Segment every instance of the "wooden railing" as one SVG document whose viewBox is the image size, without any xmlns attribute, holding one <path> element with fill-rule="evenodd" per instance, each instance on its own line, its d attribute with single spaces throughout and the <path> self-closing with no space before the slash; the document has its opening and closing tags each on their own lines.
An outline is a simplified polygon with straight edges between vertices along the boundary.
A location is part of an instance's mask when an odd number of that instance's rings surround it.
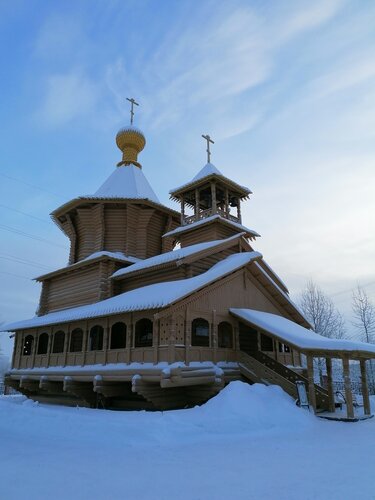
<svg viewBox="0 0 375 500">
<path fill-rule="evenodd" d="M 241 222 L 239 218 L 218 208 L 217 209 L 215 213 L 211 208 L 206 210 L 200 211 L 197 215 L 187 216 L 184 217 L 184 225 L 192 224 L 193 223 L 211 216 L 217 214 L 224 218 L 236 223 L 240 223 Z"/>
<path fill-rule="evenodd" d="M 255 377 L 259 379 L 264 379 L 264 383 L 280 385 L 285 391 L 293 397 L 297 397 L 296 382 L 300 381 L 304 382 L 306 389 L 308 389 L 308 381 L 306 377 L 290 369 L 263 353 L 258 351 L 257 352 L 245 353 L 243 350 L 240 354 L 240 370 L 241 368 L 241 363 L 246 368 L 255 372 Z M 316 401 L 318 409 L 329 409 L 329 399 L 328 392 L 317 384 L 315 384 Z M 257 382 L 262 380 L 254 380 Z"/>
</svg>

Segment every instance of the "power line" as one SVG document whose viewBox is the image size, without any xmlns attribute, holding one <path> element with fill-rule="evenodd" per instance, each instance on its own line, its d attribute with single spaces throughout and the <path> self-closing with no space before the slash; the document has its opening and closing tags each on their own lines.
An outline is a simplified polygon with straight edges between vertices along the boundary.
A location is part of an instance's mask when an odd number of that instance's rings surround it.
<svg viewBox="0 0 375 500">
<path fill-rule="evenodd" d="M 0 271 L 1 274 L 9 275 L 12 276 L 25 279 L 32 282 L 33 278 L 24 276 L 25 275 L 19 275 L 17 274 L 4 271 Z"/>
<path fill-rule="evenodd" d="M 3 259 L 22 264 L 42 269 L 47 270 L 51 270 L 52 268 L 36 262 L 28 260 L 29 259 L 24 259 L 17 257 L 12 256 L 5 254 L 0 254 L 0 258 Z"/>
<path fill-rule="evenodd" d="M 333 294 L 330 294 L 331 297 L 336 297 L 334 296 L 342 295 L 344 294 L 353 292 L 353 288 L 349 289 L 337 292 Z M 366 288 L 375 284 L 375 280 L 364 285 L 361 285 L 361 288 Z"/>
<path fill-rule="evenodd" d="M 67 249 L 67 247 L 43 238 L 30 234 L 12 227 L 1 224 L 0 225 L 0 229 L 31 239 L 38 241 L 47 243 L 54 246 L 62 248 Z"/>
<path fill-rule="evenodd" d="M 0 207 L 7 209 L 12 211 L 29 217 L 41 222 L 49 224 L 52 222 L 48 220 L 40 218 L 29 213 L 10 207 L 6 205 L 0 204 Z"/>
<path fill-rule="evenodd" d="M 38 190 L 43 191 L 45 192 L 61 199 L 63 199 L 63 197 L 59 194 L 53 192 L 46 189 L 33 184 L 27 182 L 23 180 L 15 178 L 6 174 L 2 172 L 0 172 L 0 175 L 4 177 L 23 184 Z"/>
</svg>

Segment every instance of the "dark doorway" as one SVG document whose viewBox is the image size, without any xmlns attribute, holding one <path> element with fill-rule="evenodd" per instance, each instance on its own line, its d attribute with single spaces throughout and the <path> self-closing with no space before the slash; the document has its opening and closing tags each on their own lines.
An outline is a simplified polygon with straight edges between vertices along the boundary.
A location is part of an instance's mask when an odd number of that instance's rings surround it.
<svg viewBox="0 0 375 500">
<path fill-rule="evenodd" d="M 251 327 L 240 322 L 239 325 L 239 335 L 240 349 L 248 353 L 256 353 L 258 350 L 258 334 L 257 330 L 256 330 Z"/>
</svg>

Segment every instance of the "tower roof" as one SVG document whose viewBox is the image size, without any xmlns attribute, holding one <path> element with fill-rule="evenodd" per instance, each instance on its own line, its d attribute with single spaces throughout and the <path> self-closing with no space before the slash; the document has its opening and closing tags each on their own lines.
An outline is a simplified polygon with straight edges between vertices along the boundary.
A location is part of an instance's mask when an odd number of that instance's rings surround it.
<svg viewBox="0 0 375 500">
<path fill-rule="evenodd" d="M 115 198 L 138 199 L 147 199 L 156 203 L 161 204 L 157 196 L 140 168 L 131 164 L 127 166 L 123 165 L 117 168 L 98 189 L 94 194 L 93 197 L 98 198 Z"/>
<path fill-rule="evenodd" d="M 248 187 L 240 185 L 223 175 L 221 171 L 215 166 L 211 163 L 207 163 L 193 178 L 193 179 L 185 184 L 175 188 L 169 191 L 172 198 L 184 191 L 198 186 L 204 181 L 214 178 L 218 179 L 227 184 L 234 190 L 238 192 L 242 196 L 240 197 L 246 198 L 250 194 L 252 194 L 252 192 Z"/>
</svg>

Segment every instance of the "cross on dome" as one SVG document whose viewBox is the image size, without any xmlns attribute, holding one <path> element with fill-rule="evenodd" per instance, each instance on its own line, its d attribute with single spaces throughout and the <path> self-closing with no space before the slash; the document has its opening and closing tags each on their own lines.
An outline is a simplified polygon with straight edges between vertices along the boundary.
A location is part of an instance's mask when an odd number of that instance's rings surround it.
<svg viewBox="0 0 375 500">
<path fill-rule="evenodd" d="M 134 114 L 134 105 L 139 106 L 139 103 L 136 102 L 134 98 L 126 98 L 131 104 L 130 114 L 131 116 L 130 122 L 131 126 L 133 124 Z"/>
<path fill-rule="evenodd" d="M 203 137 L 207 142 L 207 150 L 206 148 L 207 156 L 207 163 L 210 164 L 210 159 L 211 155 L 210 148 L 210 143 L 214 144 L 214 142 L 211 138 L 210 135 L 206 134 L 207 135 L 202 135 L 202 139 Z"/>
</svg>

